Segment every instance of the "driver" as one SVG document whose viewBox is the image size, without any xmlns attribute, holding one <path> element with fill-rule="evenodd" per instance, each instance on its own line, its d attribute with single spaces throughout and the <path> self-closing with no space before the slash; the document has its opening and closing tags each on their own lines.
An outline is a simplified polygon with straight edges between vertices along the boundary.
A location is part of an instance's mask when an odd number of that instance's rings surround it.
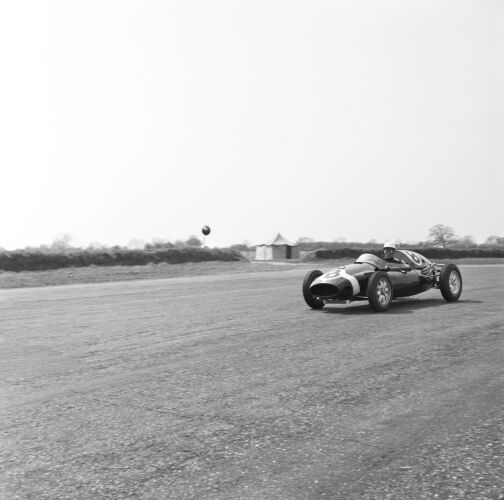
<svg viewBox="0 0 504 500">
<path fill-rule="evenodd" d="M 402 264 L 402 261 L 399 260 L 395 258 L 396 244 L 395 242 L 389 241 L 384 244 L 383 251 L 383 257 L 386 262 L 388 262 L 396 264 Z"/>
</svg>

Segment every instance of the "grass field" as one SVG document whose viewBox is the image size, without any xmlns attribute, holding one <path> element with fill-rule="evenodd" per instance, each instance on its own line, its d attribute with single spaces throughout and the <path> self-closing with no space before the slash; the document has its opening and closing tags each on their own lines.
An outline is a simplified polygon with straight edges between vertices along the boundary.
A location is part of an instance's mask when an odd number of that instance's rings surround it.
<svg viewBox="0 0 504 500">
<path fill-rule="evenodd" d="M 12 288 L 59 285 L 85 283 L 95 283 L 115 281 L 125 281 L 143 279 L 156 279 L 203 275 L 229 274 L 256 271 L 278 270 L 279 266 L 269 264 L 253 263 L 246 261 L 231 262 L 215 261 L 208 262 L 171 264 L 166 263 L 154 264 L 149 264 L 141 266 L 113 266 L 101 267 L 95 266 L 67 268 L 43 271 L 0 272 L 0 288 Z"/>
<path fill-rule="evenodd" d="M 291 261 L 267 262 L 251 262 L 247 261 L 231 262 L 214 261 L 194 263 L 170 264 L 165 263 L 140 266 L 118 266 L 100 267 L 94 266 L 43 271 L 0 272 L 0 288 L 13 288 L 47 286 L 84 283 L 95 283 L 115 281 L 125 281 L 141 279 L 158 279 L 191 276 L 244 273 L 250 272 L 288 270 L 294 267 L 327 270 L 331 268 L 351 263 L 352 259 L 344 260 L 321 260 L 309 262 Z M 504 258 L 468 258 L 445 262 L 453 262 L 466 265 L 475 264 L 504 264 Z"/>
</svg>

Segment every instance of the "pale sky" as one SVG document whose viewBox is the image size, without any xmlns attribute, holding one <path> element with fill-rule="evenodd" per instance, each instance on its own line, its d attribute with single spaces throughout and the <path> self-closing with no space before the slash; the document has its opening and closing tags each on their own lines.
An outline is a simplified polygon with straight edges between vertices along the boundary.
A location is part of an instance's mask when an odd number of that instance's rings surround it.
<svg viewBox="0 0 504 500">
<path fill-rule="evenodd" d="M 10 249 L 49 243 L 66 232 L 72 235 L 76 244 L 100 243 L 126 245 L 131 239 L 186 239 L 206 224 L 213 228 L 207 246 L 225 246 L 245 240 L 257 245 L 279 232 L 292 241 L 305 236 L 329 242 L 339 237 L 365 242 L 374 239 L 426 240 L 429 228 L 438 222 L 453 227 L 459 236 L 473 235 L 480 244 L 490 235 L 504 236 L 503 196 L 504 184 L 504 2 L 497 0 L 410 1 L 180 0 L 17 1 L 0 0 L 0 163 L 2 175 L 0 247 Z"/>
</svg>

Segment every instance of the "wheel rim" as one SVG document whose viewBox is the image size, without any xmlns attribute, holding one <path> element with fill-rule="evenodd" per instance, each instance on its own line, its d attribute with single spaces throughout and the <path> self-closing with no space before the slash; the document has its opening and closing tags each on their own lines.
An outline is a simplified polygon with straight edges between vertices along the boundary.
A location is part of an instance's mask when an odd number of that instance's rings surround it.
<svg viewBox="0 0 504 500">
<path fill-rule="evenodd" d="M 378 301 L 380 305 L 385 305 L 389 303 L 391 298 L 391 288 L 389 283 L 387 279 L 381 278 L 377 285 L 376 294 Z"/>
<path fill-rule="evenodd" d="M 449 280 L 448 280 L 450 292 L 453 294 L 451 295 L 456 295 L 459 293 L 460 289 L 460 279 L 458 274 L 456 271 L 452 271 L 449 276 Z"/>
</svg>

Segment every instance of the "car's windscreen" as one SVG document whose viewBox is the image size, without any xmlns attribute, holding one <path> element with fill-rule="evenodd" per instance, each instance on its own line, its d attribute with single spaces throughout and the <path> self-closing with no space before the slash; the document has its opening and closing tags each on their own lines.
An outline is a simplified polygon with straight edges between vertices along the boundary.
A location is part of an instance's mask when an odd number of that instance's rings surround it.
<svg viewBox="0 0 504 500">
<path fill-rule="evenodd" d="M 366 263 L 376 267 L 380 267 L 383 266 L 383 260 L 375 255 L 367 253 L 361 255 L 356 259 L 355 263 L 360 263 L 358 264 Z"/>
</svg>

